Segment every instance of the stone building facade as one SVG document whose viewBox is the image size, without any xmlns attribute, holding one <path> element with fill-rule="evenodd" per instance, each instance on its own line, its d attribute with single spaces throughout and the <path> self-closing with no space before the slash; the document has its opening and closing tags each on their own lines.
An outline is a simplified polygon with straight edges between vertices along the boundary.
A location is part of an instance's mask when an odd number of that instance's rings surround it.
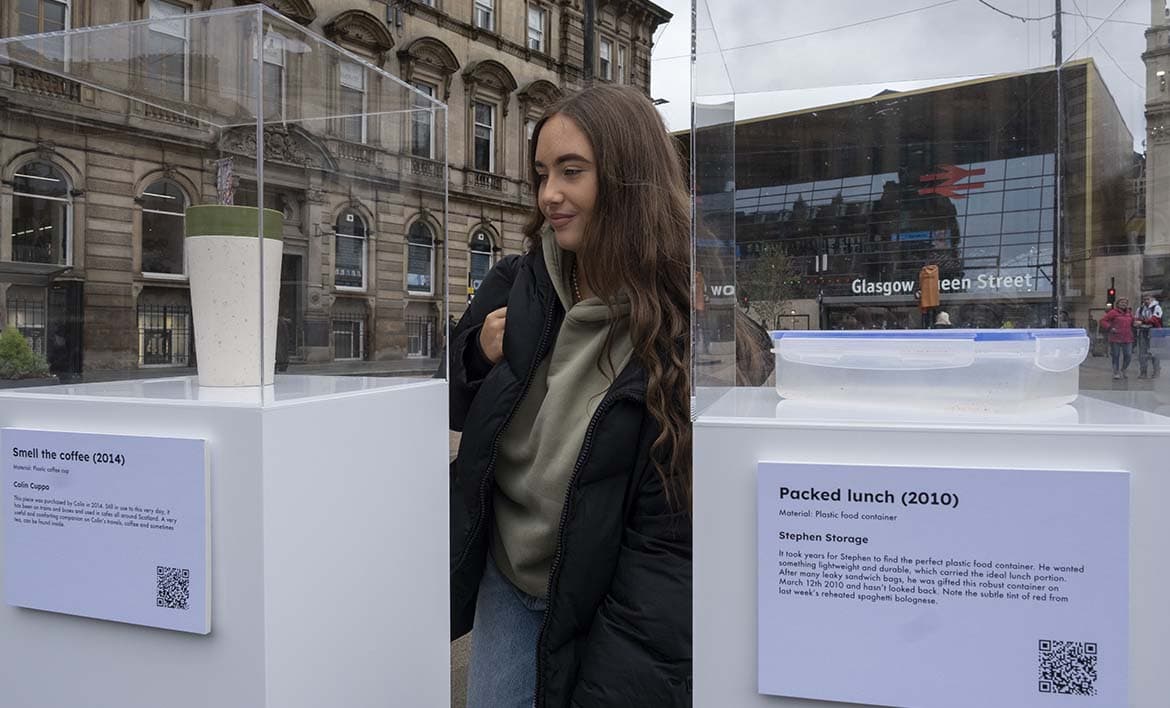
<svg viewBox="0 0 1170 708">
<path fill-rule="evenodd" d="M 597 0 L 591 37 L 586 37 L 586 8 L 580 0 L 269 0 L 265 5 L 447 105 L 445 152 L 440 127 L 424 118 L 331 118 L 321 129 L 286 118 L 310 101 L 328 102 L 331 116 L 378 111 L 368 75 L 342 61 L 325 76 L 313 76 L 281 42 L 264 41 L 263 78 L 277 88 L 267 94 L 281 120 L 265 122 L 264 203 L 285 213 L 281 298 L 283 344 L 292 363 L 432 359 L 442 344 L 444 291 L 457 318 L 479 282 L 499 256 L 523 249 L 521 228 L 534 205 L 524 163 L 531 129 L 547 103 L 591 80 L 625 82 L 649 92 L 653 32 L 671 15 L 647 0 Z M 134 376 L 144 368 L 190 366 L 194 354 L 181 240 L 183 206 L 216 201 L 222 159 L 233 158 L 235 204 L 256 204 L 255 128 L 209 132 L 197 119 L 203 84 L 233 58 L 180 59 L 194 36 L 180 23 L 156 23 L 143 39 L 151 48 L 129 81 L 158 101 L 115 101 L 86 85 L 18 64 L 0 64 L 0 322 L 18 326 L 60 375 Z M 0 38 L 234 8 L 232 0 L 24 0 L 0 5 Z M 438 186 L 446 165 L 449 198 L 445 206 Z M 425 107 L 426 100 L 417 95 L 403 99 Z"/>
<path fill-rule="evenodd" d="M 1170 72 L 1170 0 L 1150 0 L 1151 10 L 1150 25 L 1145 34 L 1147 45 L 1142 57 L 1146 65 L 1145 87 L 1146 147 L 1146 160 L 1144 178 L 1138 186 L 1144 199 L 1145 227 L 1144 256 L 1142 266 L 1142 290 L 1170 293 L 1170 190 Z"/>
</svg>

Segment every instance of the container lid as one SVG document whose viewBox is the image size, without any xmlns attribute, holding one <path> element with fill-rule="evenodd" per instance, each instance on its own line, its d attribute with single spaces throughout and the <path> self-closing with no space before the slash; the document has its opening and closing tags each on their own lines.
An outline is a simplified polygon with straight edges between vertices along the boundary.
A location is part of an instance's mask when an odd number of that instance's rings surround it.
<svg viewBox="0 0 1170 708">
<path fill-rule="evenodd" d="M 1040 369 L 1052 372 L 1067 371 L 1080 365 L 1088 354 L 1089 340 L 1084 330 L 1078 329 L 997 329 L 891 330 L 777 331 L 772 333 L 778 366 L 780 361 L 822 367 L 871 370 L 918 370 L 963 368 L 972 365 L 979 355 L 1003 356 L 1005 348 L 1021 362 L 1026 361 Z M 1009 347 L 988 347 L 980 345 L 997 342 L 1013 344 Z"/>
<path fill-rule="evenodd" d="M 1079 329 L 1030 328 L 1032 329 L 956 329 L 906 330 L 787 330 L 770 332 L 773 340 L 789 339 L 844 340 L 889 340 L 900 339 L 944 340 L 995 341 L 1022 341 L 1040 339 L 1087 337 L 1086 330 Z"/>
<path fill-rule="evenodd" d="M 1159 328 L 1151 328 L 1150 331 L 1152 337 L 1170 337 L 1170 329 L 1166 328 Z"/>
</svg>

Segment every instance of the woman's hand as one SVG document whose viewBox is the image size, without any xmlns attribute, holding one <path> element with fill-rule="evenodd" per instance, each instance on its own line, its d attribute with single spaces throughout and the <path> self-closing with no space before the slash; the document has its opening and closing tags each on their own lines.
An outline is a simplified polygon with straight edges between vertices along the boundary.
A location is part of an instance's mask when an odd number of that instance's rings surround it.
<svg viewBox="0 0 1170 708">
<path fill-rule="evenodd" d="M 494 365 L 503 358 L 503 339 L 506 321 L 506 307 L 495 310 L 488 314 L 483 323 L 479 336 L 479 344 L 484 357 Z"/>
</svg>

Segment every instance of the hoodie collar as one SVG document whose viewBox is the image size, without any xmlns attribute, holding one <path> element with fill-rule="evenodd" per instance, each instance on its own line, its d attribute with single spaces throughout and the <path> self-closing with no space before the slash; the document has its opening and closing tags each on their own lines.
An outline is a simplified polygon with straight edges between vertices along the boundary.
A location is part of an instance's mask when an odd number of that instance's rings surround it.
<svg viewBox="0 0 1170 708">
<path fill-rule="evenodd" d="M 541 237 L 541 248 L 544 262 L 554 289 L 566 313 L 574 306 L 570 278 L 571 269 L 576 255 L 563 249 L 556 243 L 555 235 L 551 229 L 545 229 Z"/>
<path fill-rule="evenodd" d="M 544 261 L 551 281 L 568 319 L 580 322 L 601 322 L 611 320 L 615 314 L 619 318 L 629 314 L 630 309 L 629 298 L 623 293 L 617 297 L 613 311 L 598 297 L 589 297 L 575 304 L 572 292 L 571 273 L 576 257 L 574 253 L 563 249 L 557 244 L 554 232 L 549 228 L 542 234 L 541 247 Z"/>
</svg>

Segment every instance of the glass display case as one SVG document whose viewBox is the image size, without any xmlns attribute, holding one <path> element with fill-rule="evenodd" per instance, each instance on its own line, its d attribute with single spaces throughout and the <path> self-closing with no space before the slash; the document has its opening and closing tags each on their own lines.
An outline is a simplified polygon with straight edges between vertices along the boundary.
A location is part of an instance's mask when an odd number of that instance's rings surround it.
<svg viewBox="0 0 1170 708">
<path fill-rule="evenodd" d="M 150 19 L 0 40 L 0 381 L 0 587 L 0 662 L 8 667 L 4 701 L 16 705 L 80 705 L 107 698 L 127 707 L 156 706 L 163 692 L 173 706 L 244 705 L 289 708 L 328 705 L 445 705 L 450 703 L 447 384 L 439 372 L 448 315 L 446 105 L 378 67 L 392 40 L 379 23 L 342 12 L 323 29 L 373 56 L 354 54 L 262 5 L 184 13 L 174 3 L 128 3 Z M 352 600 L 376 587 L 379 607 Z"/>
<path fill-rule="evenodd" d="M 1051 2 L 868 5 L 846 1 L 816 12 L 792 2 L 767 3 L 749 11 L 698 0 L 695 14 L 691 156 L 695 193 L 695 383 L 700 390 L 764 382 L 768 373 L 755 366 L 762 331 L 969 328 L 1074 328 L 1086 330 L 1091 346 L 1080 371 L 1081 391 L 1153 409 L 1162 402 L 1164 375 L 1149 332 L 1160 325 L 1159 299 L 1170 290 L 1170 174 L 1170 139 L 1167 135 L 1170 16 L 1162 0 L 1065 6 L 1057 24 Z M 1119 325 L 1105 314 L 1125 298 L 1138 323 Z"/>
<path fill-rule="evenodd" d="M 452 285 L 446 276 L 447 106 L 370 62 L 262 6 L 168 15 L 168 3 L 153 3 L 147 20 L 0 40 L 0 97 L 6 112 L 0 197 L 0 320 L 10 330 L 7 347 L 25 351 L 23 366 L 0 364 L 0 386 L 102 382 L 204 374 L 203 383 L 254 386 L 271 382 L 271 373 L 426 378 L 440 368 Z M 236 378 L 205 378 L 221 344 L 228 348 L 226 366 Z M 229 238 L 201 250 L 215 226 L 227 236 L 252 236 L 246 247 Z M 198 207 L 233 204 L 231 228 L 209 215 L 225 211 Z M 265 240 L 257 210 L 270 210 Z"/>
<path fill-rule="evenodd" d="M 694 640 L 695 704 L 770 707 L 873 705 L 937 706 L 1040 705 L 1049 694 L 1076 695 L 1090 706 L 1157 704 L 1170 616 L 1160 595 L 1168 576 L 1155 540 L 1170 532 L 1164 510 L 1170 489 L 1162 461 L 1170 429 L 1161 298 L 1170 291 L 1170 87 L 1170 5 L 1164 0 L 1031 0 L 717 3 L 694 3 L 691 159 L 695 205 Z M 1066 597 L 984 593 L 997 573 L 946 571 L 951 587 L 937 588 L 928 571 L 904 584 L 889 572 L 904 564 L 1015 568 L 1053 556 L 1076 556 L 1075 569 L 1104 583 Z M 1069 504 L 1051 501 L 1090 477 L 1115 486 L 1112 506 L 1090 491 Z M 922 507 L 910 495 L 956 491 L 967 477 L 963 508 Z M 1038 500 L 1013 513 L 1009 501 L 1035 491 Z M 870 504 L 857 488 L 891 495 Z M 1114 648 L 1098 665 L 1098 637 Z M 1080 659 L 1050 651 L 1056 645 L 1081 651 Z M 1022 576 L 1004 573 L 1007 591 Z M 1099 537 L 1103 556 L 1088 556 Z M 1074 640 L 1051 642 L 1049 631 Z"/>
</svg>

